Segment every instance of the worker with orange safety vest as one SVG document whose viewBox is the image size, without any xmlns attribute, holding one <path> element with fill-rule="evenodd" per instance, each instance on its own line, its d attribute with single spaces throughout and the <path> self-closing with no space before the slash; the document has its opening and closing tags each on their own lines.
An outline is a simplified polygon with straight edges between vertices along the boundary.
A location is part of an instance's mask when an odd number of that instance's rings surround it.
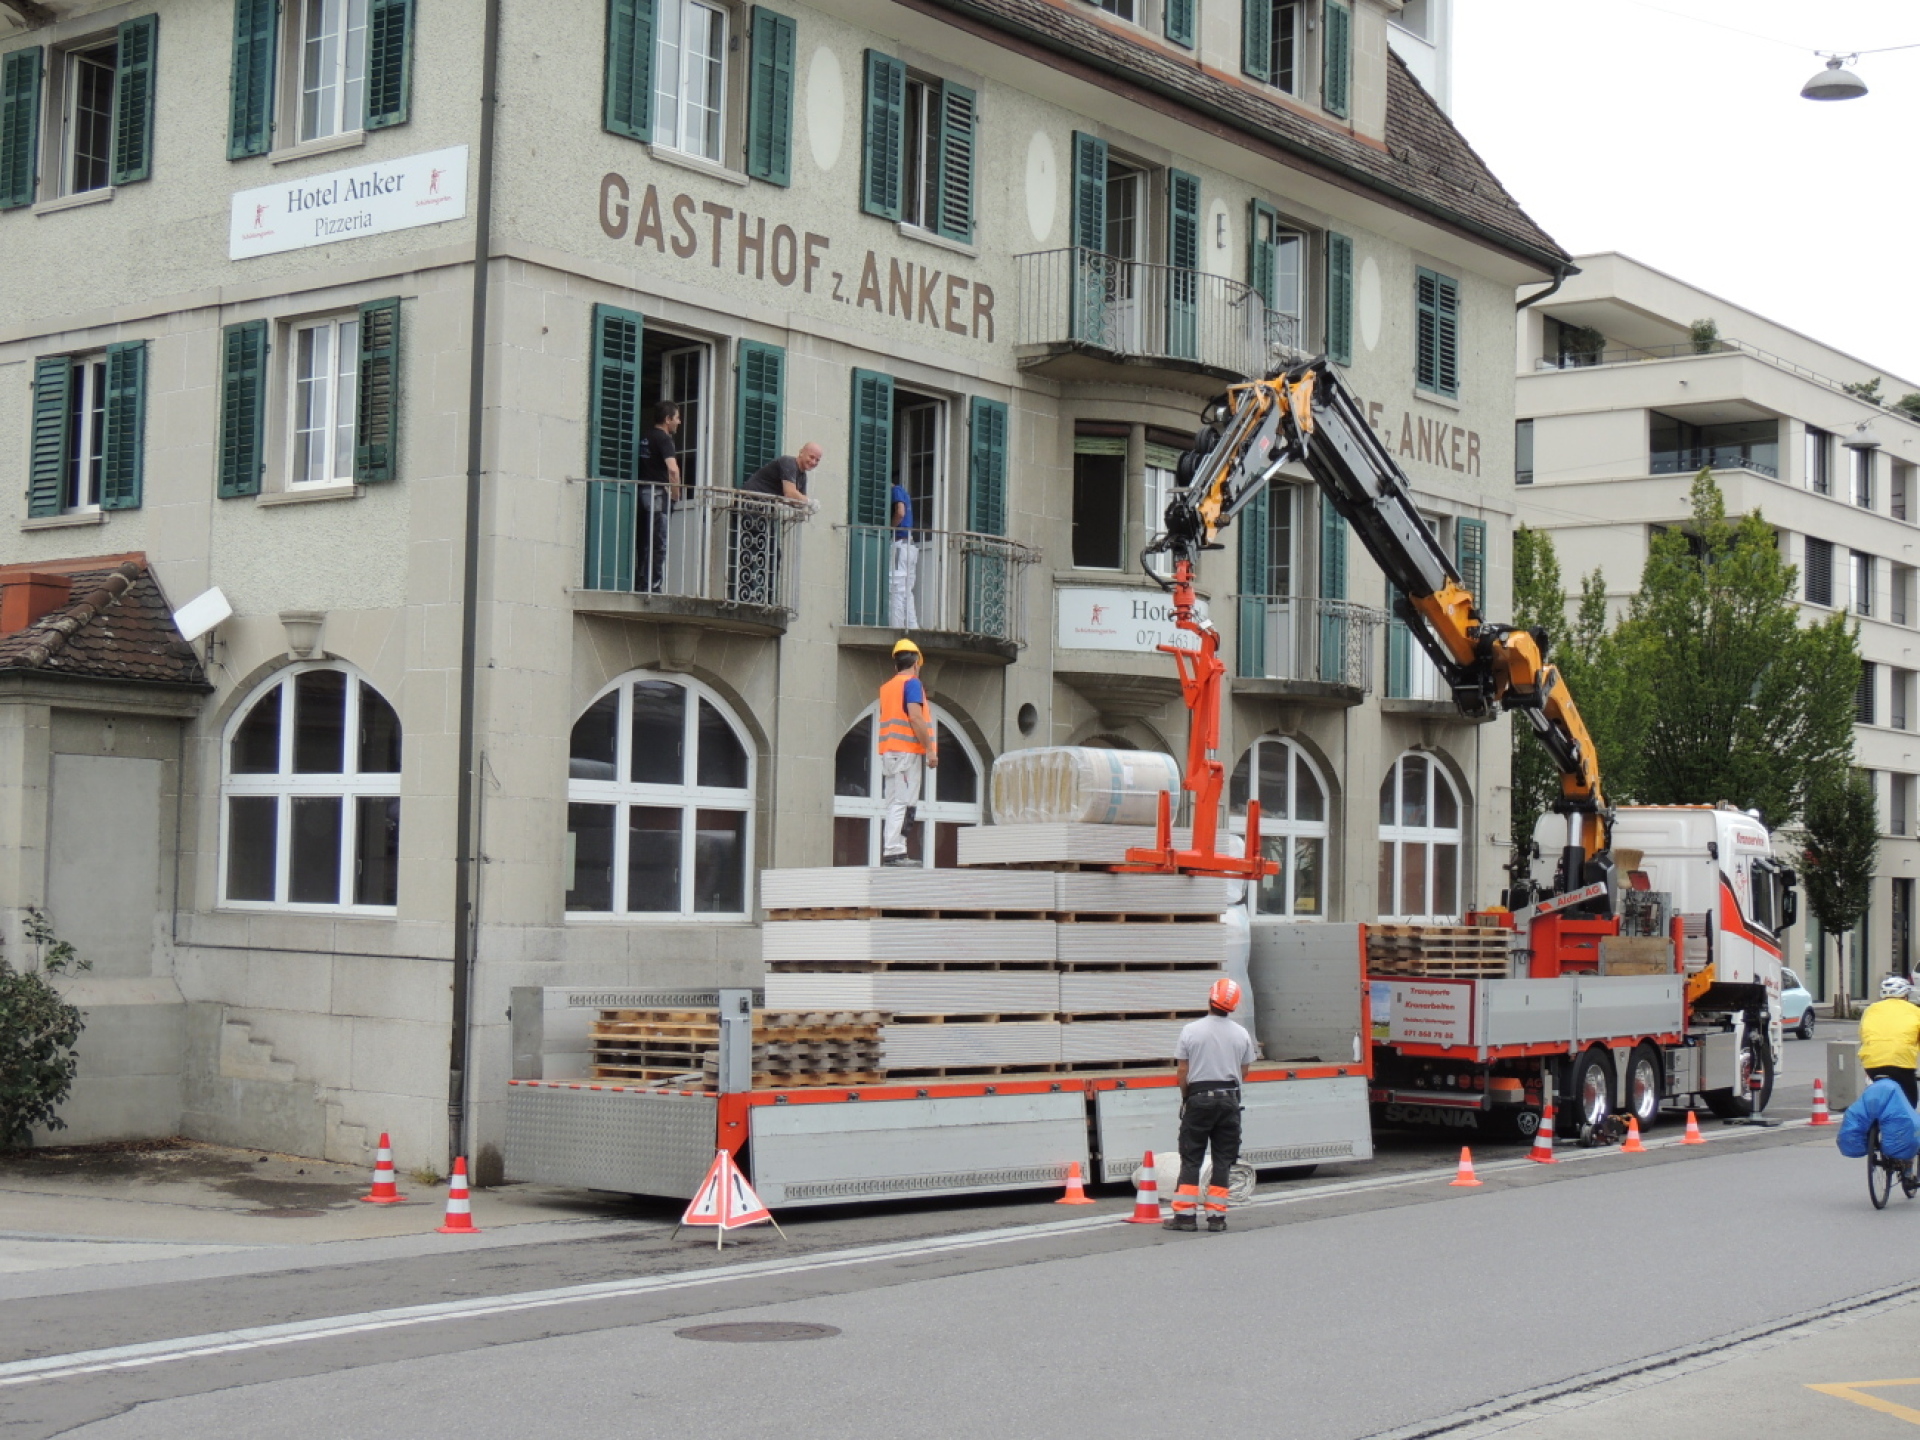
<svg viewBox="0 0 1920 1440">
<path fill-rule="evenodd" d="M 938 742 L 920 676 L 923 655 L 915 643 L 903 637 L 892 649 L 897 673 L 880 687 L 878 703 L 878 747 L 886 805 L 882 865 L 911 867 L 920 864 L 909 855 L 904 830 L 908 812 L 918 798 L 923 784 L 923 767 L 938 767 Z"/>
<path fill-rule="evenodd" d="M 1209 1232 L 1225 1232 L 1230 1175 L 1241 1147 L 1241 1084 L 1255 1056 L 1254 1042 L 1244 1027 L 1230 1017 L 1241 1001 L 1241 986 L 1230 978 L 1221 978 L 1209 989 L 1209 1015 L 1183 1027 L 1176 1050 L 1176 1073 L 1182 1098 L 1178 1147 L 1181 1161 L 1178 1188 L 1172 1202 L 1173 1214 L 1164 1229 L 1196 1232 L 1201 1162 L 1211 1147 L 1211 1175 L 1205 1202 Z"/>
</svg>

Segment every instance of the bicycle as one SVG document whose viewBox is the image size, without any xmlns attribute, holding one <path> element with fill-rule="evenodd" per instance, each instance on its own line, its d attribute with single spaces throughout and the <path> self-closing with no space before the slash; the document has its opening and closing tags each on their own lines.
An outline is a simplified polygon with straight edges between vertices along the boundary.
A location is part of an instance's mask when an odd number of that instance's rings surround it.
<svg viewBox="0 0 1920 1440">
<path fill-rule="evenodd" d="M 1869 1128 L 1867 1154 L 1869 1196 L 1875 1209 L 1885 1209 L 1897 1179 L 1907 1199 L 1913 1199 L 1920 1191 L 1920 1167 L 1916 1167 L 1916 1157 L 1903 1160 L 1891 1158 L 1881 1151 L 1878 1124 Z"/>
</svg>

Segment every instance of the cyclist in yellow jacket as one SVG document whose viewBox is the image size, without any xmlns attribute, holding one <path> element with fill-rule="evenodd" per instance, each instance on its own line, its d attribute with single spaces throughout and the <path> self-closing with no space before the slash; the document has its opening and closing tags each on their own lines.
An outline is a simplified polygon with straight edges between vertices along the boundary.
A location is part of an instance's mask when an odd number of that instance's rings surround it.
<svg viewBox="0 0 1920 1440">
<path fill-rule="evenodd" d="M 1916 1085 L 1916 1067 L 1920 1065 L 1920 1007 L 1911 1003 L 1912 984 L 1900 975 L 1889 975 L 1880 986 L 1881 999 L 1863 1012 L 1860 1021 L 1859 1060 L 1868 1078 L 1889 1078 L 1900 1086 L 1910 1105 L 1920 1105 L 1920 1094 Z"/>
</svg>

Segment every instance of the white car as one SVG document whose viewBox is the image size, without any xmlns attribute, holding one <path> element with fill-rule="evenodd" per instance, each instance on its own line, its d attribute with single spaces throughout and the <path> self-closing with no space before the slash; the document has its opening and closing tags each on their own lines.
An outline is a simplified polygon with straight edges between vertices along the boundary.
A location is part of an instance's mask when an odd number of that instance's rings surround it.
<svg viewBox="0 0 1920 1440">
<path fill-rule="evenodd" d="M 1781 1023 L 1783 1032 L 1794 1032 L 1801 1040 L 1810 1040 L 1814 1037 L 1815 1024 L 1814 999 L 1796 973 L 1784 967 L 1781 974 Z"/>
</svg>

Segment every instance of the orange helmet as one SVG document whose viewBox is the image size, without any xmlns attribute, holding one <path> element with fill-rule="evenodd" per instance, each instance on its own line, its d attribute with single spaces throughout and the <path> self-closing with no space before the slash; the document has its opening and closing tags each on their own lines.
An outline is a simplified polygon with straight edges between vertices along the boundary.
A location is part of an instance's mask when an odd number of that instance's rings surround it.
<svg viewBox="0 0 1920 1440">
<path fill-rule="evenodd" d="M 1209 992 L 1209 1004 L 1213 1007 L 1229 1012 L 1237 1008 L 1241 1001 L 1241 988 L 1237 982 L 1229 978 L 1223 978 L 1215 981 Z"/>
</svg>

